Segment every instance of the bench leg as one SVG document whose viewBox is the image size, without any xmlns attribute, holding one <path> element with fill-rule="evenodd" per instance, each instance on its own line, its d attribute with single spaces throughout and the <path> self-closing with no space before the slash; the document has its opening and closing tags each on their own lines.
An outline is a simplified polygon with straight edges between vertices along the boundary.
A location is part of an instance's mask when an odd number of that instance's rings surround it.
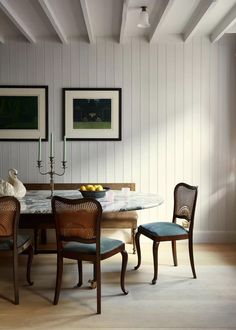
<svg viewBox="0 0 236 330">
<path fill-rule="evenodd" d="M 43 244 L 47 244 L 47 232 L 45 228 L 42 228 L 41 231 L 41 238 L 40 236 L 41 240 L 42 245 Z"/>
<path fill-rule="evenodd" d="M 38 230 L 36 227 L 34 230 L 34 254 L 38 254 Z"/>
<path fill-rule="evenodd" d="M 133 228 L 131 230 L 132 241 L 133 247 L 133 254 L 137 253 L 136 252 L 135 237 L 136 230 L 137 229 Z"/>
<path fill-rule="evenodd" d="M 42 228 L 43 229 L 35 228 L 34 231 L 34 254 L 38 254 L 38 249 L 39 233 L 39 229 L 40 231 L 40 241 L 42 244 L 46 244 L 47 242 L 47 234 L 46 229 Z"/>
</svg>

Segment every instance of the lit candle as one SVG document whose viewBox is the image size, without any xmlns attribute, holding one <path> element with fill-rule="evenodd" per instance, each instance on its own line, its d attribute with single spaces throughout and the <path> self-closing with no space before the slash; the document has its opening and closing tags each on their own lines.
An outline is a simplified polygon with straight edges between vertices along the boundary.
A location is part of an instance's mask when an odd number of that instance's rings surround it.
<svg viewBox="0 0 236 330">
<path fill-rule="evenodd" d="M 53 157 L 54 156 L 54 152 L 53 137 L 53 133 L 51 133 L 50 138 L 50 157 Z"/>
<path fill-rule="evenodd" d="M 39 138 L 38 149 L 38 161 L 41 161 L 41 137 Z"/>
<path fill-rule="evenodd" d="M 63 160 L 65 163 L 66 159 L 66 136 L 64 136 L 63 150 Z"/>
</svg>

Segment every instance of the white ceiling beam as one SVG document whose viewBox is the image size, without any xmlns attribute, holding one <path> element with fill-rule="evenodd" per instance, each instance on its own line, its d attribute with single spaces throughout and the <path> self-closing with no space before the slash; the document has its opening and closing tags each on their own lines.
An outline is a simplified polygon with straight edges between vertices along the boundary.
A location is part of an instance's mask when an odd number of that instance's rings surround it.
<svg viewBox="0 0 236 330">
<path fill-rule="evenodd" d="M 198 5 L 192 16 L 187 24 L 186 29 L 185 27 L 185 32 L 183 36 L 183 41 L 187 41 L 188 40 L 193 36 L 197 29 L 200 23 L 200 22 L 213 5 L 215 4 L 216 0 L 201 0 Z"/>
<path fill-rule="evenodd" d="M 175 0 L 166 0 L 163 4 L 159 11 L 159 12 L 154 23 L 153 22 L 153 27 L 151 32 L 149 36 L 149 39 L 150 43 L 156 40 L 159 32 L 160 27 L 164 20 L 168 12 L 172 6 Z"/>
<path fill-rule="evenodd" d="M 9 18 L 14 24 L 17 28 L 25 37 L 29 42 L 34 43 L 36 42 L 36 40 L 34 36 L 18 15 L 14 9 L 10 6 L 7 0 L 0 0 L 0 7 Z"/>
<path fill-rule="evenodd" d="M 82 10 L 85 23 L 88 35 L 89 41 L 91 44 L 95 43 L 95 38 L 94 33 L 92 27 L 91 17 L 90 16 L 88 7 L 87 2 L 86 0 L 80 0 L 80 2 Z"/>
<path fill-rule="evenodd" d="M 123 7 L 122 16 L 120 32 L 119 42 L 122 43 L 123 43 L 123 42 L 125 38 L 125 32 L 127 24 L 127 20 L 128 8 L 130 0 L 123 0 Z"/>
<path fill-rule="evenodd" d="M 48 1 L 49 0 L 38 0 L 41 6 L 49 20 L 54 29 L 62 43 L 65 44 L 68 42 L 67 38 L 59 22 Z"/>
<path fill-rule="evenodd" d="M 236 23 L 236 4 L 226 15 L 220 22 L 212 33 L 210 37 L 210 38 L 212 42 L 213 43 L 219 40 L 224 34 L 228 29 Z"/>
</svg>

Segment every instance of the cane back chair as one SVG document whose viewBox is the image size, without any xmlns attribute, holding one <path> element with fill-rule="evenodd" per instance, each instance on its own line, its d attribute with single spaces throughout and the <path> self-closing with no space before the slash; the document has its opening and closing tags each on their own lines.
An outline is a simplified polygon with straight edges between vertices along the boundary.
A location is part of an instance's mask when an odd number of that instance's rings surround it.
<svg viewBox="0 0 236 330">
<path fill-rule="evenodd" d="M 34 284 L 33 283 L 30 278 L 30 272 L 32 263 L 33 255 L 33 248 L 31 243 L 31 239 L 26 235 L 22 235 L 18 234 L 18 227 L 20 211 L 20 204 L 18 200 L 14 197 L 0 197 L 0 252 L 7 251 L 12 251 L 13 257 L 13 268 L 14 290 L 14 302 L 16 305 L 19 304 L 19 295 L 18 272 L 18 255 L 24 252 L 28 254 L 27 273 L 27 280 L 30 285 Z"/>
<path fill-rule="evenodd" d="M 138 260 L 137 266 L 135 267 L 136 271 L 140 267 L 141 263 L 140 234 L 143 235 L 153 240 L 153 254 L 154 272 L 154 276 L 152 280 L 152 284 L 156 284 L 158 273 L 158 251 L 159 243 L 163 241 L 172 241 L 172 251 L 174 266 L 177 266 L 176 241 L 181 240 L 188 239 L 189 254 L 191 267 L 194 279 L 196 276 L 193 253 L 193 237 L 194 219 L 196 203 L 197 199 L 198 187 L 189 185 L 185 183 L 180 183 L 175 186 L 174 193 L 174 208 L 172 222 L 156 222 L 144 224 L 139 226 L 135 238 Z M 187 221 L 188 229 L 177 223 L 177 219 L 183 219 L 183 221 Z"/>
<path fill-rule="evenodd" d="M 77 199 L 70 199 L 57 196 L 52 197 L 52 208 L 56 227 L 57 247 L 57 276 L 54 300 L 54 305 L 58 304 L 63 270 L 63 258 L 66 258 L 78 260 L 78 268 L 79 280 L 77 286 L 79 287 L 83 284 L 82 275 L 82 261 L 91 261 L 94 266 L 94 281 L 96 282 L 97 292 L 97 313 L 101 314 L 101 268 L 100 264 L 102 260 L 106 259 L 120 252 L 122 256 L 122 263 L 120 283 L 122 291 L 126 294 L 129 292 L 125 290 L 124 282 L 126 267 L 127 265 L 128 255 L 125 249 L 125 244 L 119 240 L 107 238 L 100 238 L 100 233 L 101 231 L 100 224 L 102 213 L 102 209 L 100 203 L 94 199 L 89 198 Z"/>
</svg>

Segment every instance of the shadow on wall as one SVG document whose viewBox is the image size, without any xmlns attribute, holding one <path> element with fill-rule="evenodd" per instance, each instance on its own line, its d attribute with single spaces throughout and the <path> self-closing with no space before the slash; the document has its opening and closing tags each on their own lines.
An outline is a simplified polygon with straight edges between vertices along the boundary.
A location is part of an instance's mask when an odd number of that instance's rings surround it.
<svg viewBox="0 0 236 330">
<path fill-rule="evenodd" d="M 218 60 L 219 64 L 218 69 L 219 81 L 218 86 L 218 96 L 216 108 L 210 110 L 216 113 L 215 116 L 213 142 L 213 154 L 211 160 L 212 167 L 211 178 L 212 184 L 210 194 L 210 203 L 209 230 L 221 231 L 225 232 L 225 242 L 232 241 L 233 236 L 229 237 L 231 234 L 235 236 L 236 224 L 235 218 L 236 210 L 236 131 L 236 114 L 235 110 L 236 98 L 236 61 L 234 44 L 225 45 L 231 40 L 223 37 L 219 45 Z"/>
</svg>

